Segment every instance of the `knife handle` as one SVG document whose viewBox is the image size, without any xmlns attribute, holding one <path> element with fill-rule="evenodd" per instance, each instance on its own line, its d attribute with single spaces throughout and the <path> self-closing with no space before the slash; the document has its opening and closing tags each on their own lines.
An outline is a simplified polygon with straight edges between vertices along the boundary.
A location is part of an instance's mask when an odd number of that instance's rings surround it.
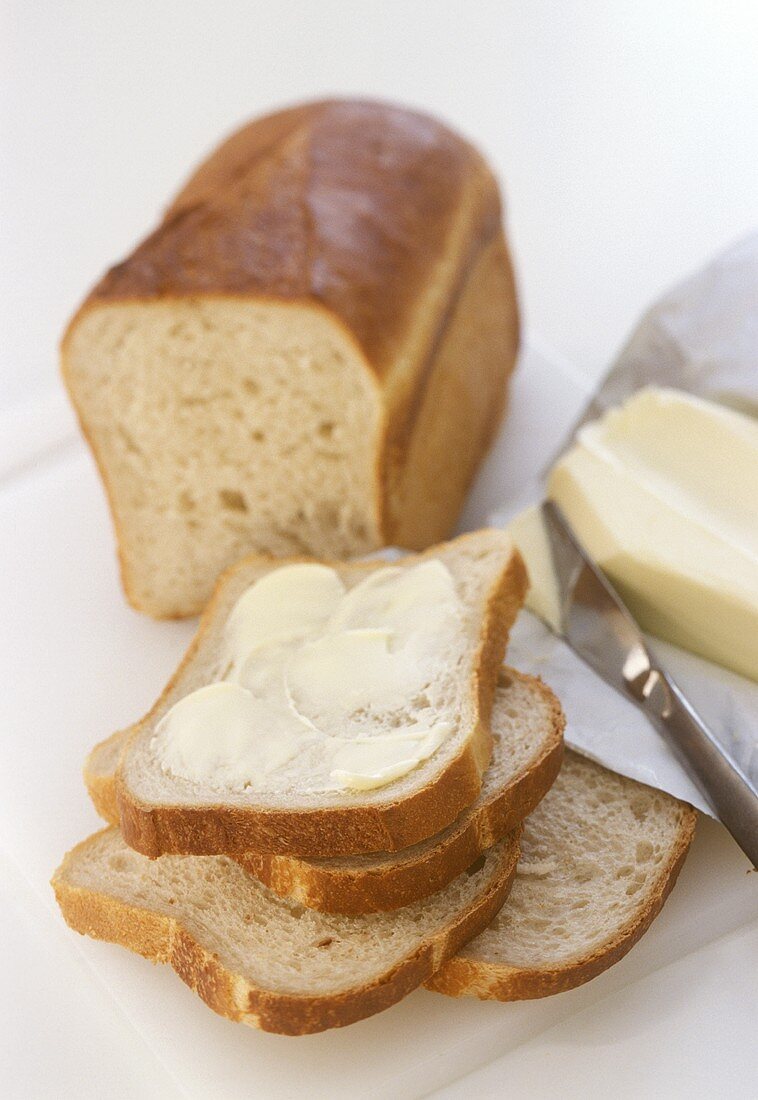
<svg viewBox="0 0 758 1100">
<path fill-rule="evenodd" d="M 758 792 L 747 776 L 731 758 L 670 677 L 660 669 L 650 671 L 645 691 L 636 699 L 663 734 L 679 752 L 725 826 L 756 868 L 758 868 Z"/>
</svg>

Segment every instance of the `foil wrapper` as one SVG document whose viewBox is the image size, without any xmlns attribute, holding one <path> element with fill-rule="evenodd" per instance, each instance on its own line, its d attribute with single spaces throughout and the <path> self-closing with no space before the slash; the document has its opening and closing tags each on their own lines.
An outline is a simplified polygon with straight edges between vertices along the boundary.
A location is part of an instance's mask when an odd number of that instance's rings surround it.
<svg viewBox="0 0 758 1100">
<path fill-rule="evenodd" d="M 665 385 L 723 403 L 754 416 L 758 415 L 758 235 L 756 231 L 724 251 L 701 270 L 676 286 L 648 309 L 543 473 L 571 443 L 577 430 L 646 385 Z M 716 817 L 707 797 L 697 788 L 676 755 L 635 706 L 608 686 L 536 617 L 524 611 L 512 634 L 508 660 L 516 667 L 542 676 L 558 693 L 567 715 L 567 744 L 610 768 L 682 798 Z M 758 684 L 652 637 L 649 644 L 736 762 L 758 784 Z M 538 500 L 545 488 L 541 478 L 490 515 L 490 522 L 503 526 L 524 504 Z"/>
</svg>

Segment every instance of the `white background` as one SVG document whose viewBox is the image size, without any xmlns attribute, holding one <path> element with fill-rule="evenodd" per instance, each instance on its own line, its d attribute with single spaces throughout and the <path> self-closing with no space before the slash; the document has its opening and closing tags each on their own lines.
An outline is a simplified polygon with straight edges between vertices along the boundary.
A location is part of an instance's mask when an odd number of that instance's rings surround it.
<svg viewBox="0 0 758 1100">
<path fill-rule="evenodd" d="M 207 0 L 3 0 L 0 34 L 0 117 L 2 121 L 0 192 L 0 401 L 8 402 L 54 381 L 56 341 L 67 317 L 94 278 L 145 233 L 192 165 L 225 133 L 252 115 L 303 97 L 337 94 L 377 94 L 429 109 L 450 120 L 487 151 L 504 182 L 527 322 L 531 328 L 595 377 L 652 296 L 758 221 L 758 4 L 731 0 L 519 0 Z"/>
<path fill-rule="evenodd" d="M 56 384 L 56 342 L 67 317 L 94 278 L 147 231 L 188 170 L 225 133 L 252 115 L 310 95 L 377 94 L 434 111 L 454 123 L 486 151 L 504 182 L 527 327 L 593 379 L 597 378 L 649 300 L 758 221 L 758 4 L 735 3 L 509 0 L 341 0 L 181 3 L 168 0 L 0 0 L 0 407 L 32 401 Z M 706 825 L 678 890 L 650 936 L 615 970 L 564 1000 L 514 1007 L 513 1020 L 560 1019 L 531 1046 L 515 1049 L 526 1031 L 514 1033 L 507 1064 L 491 1063 L 445 1096 L 746 1097 L 757 1093 L 744 1021 L 755 1015 L 756 928 L 744 926 L 749 899 L 734 917 L 719 913 L 719 876 L 696 881 L 707 854 L 723 876 L 724 909 L 738 863 L 716 825 Z M 11 1098 L 30 1096 L 28 1081 L 59 1080 L 60 1095 L 173 1096 L 161 1059 L 162 1036 L 135 1059 L 125 1057 L 135 1040 L 128 1018 L 91 979 L 107 956 L 102 944 L 75 954 L 57 915 L 41 910 L 13 856 L 37 835 L 19 839 L 0 875 L 8 900 L 0 906 L 0 938 L 25 986 L 12 1000 L 1 994 L 0 1063 L 12 1054 Z M 50 467 L 38 533 L 21 549 L 36 570 L 50 565 L 45 535 L 56 505 L 63 523 L 77 524 L 90 504 L 98 509 L 85 560 L 71 535 L 70 562 L 100 578 L 64 594 L 81 611 L 92 592 L 113 603 L 109 637 L 94 615 L 88 644 L 106 666 L 118 648 L 142 654 L 145 701 L 165 674 L 156 664 L 168 626 L 151 624 L 123 609 L 114 581 L 100 492 L 83 472 L 79 510 L 57 494 L 58 467 Z M 17 663 L 13 685 L 39 689 L 39 638 L 4 613 Z M 441 1020 L 450 1009 L 418 994 L 382 1023 L 401 1045 L 417 1042 L 416 1011 Z M 102 676 L 90 706 L 100 723 L 111 699 L 132 716 L 134 687 Z M 70 730 L 58 755 L 68 777 L 57 810 L 76 787 L 79 755 L 70 745 L 92 740 L 89 729 Z M 114 954 L 115 990 L 149 988 L 140 961 Z M 63 724 L 84 707 L 69 674 L 51 667 L 44 677 L 62 697 L 69 684 Z M 214 1037 L 231 1028 L 197 1006 L 199 1027 Z M 31 499 L 32 480 L 8 489 L 8 508 L 18 492 L 18 517 Z M 367 1022 L 340 1039 L 358 1052 L 372 1025 Z M 233 1040 L 252 1060 L 265 1041 L 245 1034 Z M 466 1019 L 489 1021 L 501 1007 L 468 1005 Z M 39 846 L 42 883 L 61 845 L 52 835 L 50 855 Z M 152 981 L 174 1005 L 174 976 L 155 974 Z M 307 1048 L 282 1044 L 282 1058 L 306 1059 Z M 60 838 L 82 832 L 80 822 L 63 818 Z M 21 556 L 20 539 L 6 544 L 8 561 Z M 709 945 L 709 927 L 734 931 Z M 92 1035 L 94 1051 L 71 1045 L 72 1027 L 83 1046 Z M 66 563 L 66 541 L 55 547 L 60 569 Z M 67 640 L 75 654 L 86 650 L 85 638 Z M 80 471 L 74 452 L 66 451 L 68 469 Z M 68 613 L 51 636 L 67 635 Z M 16 606 L 36 606 L 33 589 Z M 249 1095 L 258 1095 L 252 1064 Z"/>
</svg>

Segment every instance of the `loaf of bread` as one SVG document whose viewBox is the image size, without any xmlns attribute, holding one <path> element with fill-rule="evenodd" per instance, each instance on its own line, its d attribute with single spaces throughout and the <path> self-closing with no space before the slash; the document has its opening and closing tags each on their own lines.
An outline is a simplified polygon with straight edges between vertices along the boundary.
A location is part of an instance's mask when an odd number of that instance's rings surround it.
<svg viewBox="0 0 758 1100">
<path fill-rule="evenodd" d="M 481 156 L 467 142 L 430 117 L 375 102 L 332 101 L 307 104 L 255 121 L 230 138 L 200 167 L 171 205 L 159 227 L 96 286 L 70 323 L 62 345 L 63 375 L 104 480 L 113 511 L 125 591 L 134 607 L 160 617 L 191 615 L 201 610 L 221 569 L 251 550 L 345 558 L 392 543 L 417 550 L 446 537 L 455 524 L 466 490 L 501 418 L 518 342 L 517 306 L 496 181 Z"/>
</svg>

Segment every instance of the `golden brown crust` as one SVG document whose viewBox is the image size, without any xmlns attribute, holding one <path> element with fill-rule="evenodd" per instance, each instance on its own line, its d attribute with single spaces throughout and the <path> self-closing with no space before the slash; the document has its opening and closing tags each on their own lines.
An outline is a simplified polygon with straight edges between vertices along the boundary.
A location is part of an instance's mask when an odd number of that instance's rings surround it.
<svg viewBox="0 0 758 1100">
<path fill-rule="evenodd" d="M 83 769 L 83 776 L 86 788 L 98 814 L 109 824 L 118 825 L 119 817 L 115 783 L 115 774 L 118 760 L 131 732 L 130 728 L 116 732 L 97 744 L 87 756 Z M 104 752 L 113 753 L 113 767 L 106 770 L 101 767 L 100 758 Z"/>
<path fill-rule="evenodd" d="M 252 809 L 221 805 L 203 807 L 151 806 L 135 798 L 117 775 L 116 787 L 121 829 L 128 844 L 141 853 L 153 857 L 165 854 L 225 854 L 233 856 L 253 850 L 305 856 L 357 855 L 381 851 L 390 852 L 405 848 L 440 831 L 477 797 L 488 758 L 489 733 L 481 723 L 470 741 L 433 787 L 423 788 L 402 802 L 348 807 L 324 807 L 300 810 Z"/>
<path fill-rule="evenodd" d="M 515 548 L 485 606 L 479 645 L 470 684 L 471 696 L 477 699 L 479 718 L 470 740 L 436 780 L 399 801 L 296 810 L 214 804 L 197 807 L 145 803 L 131 792 L 122 774 L 129 747 L 125 748 L 115 779 L 120 828 L 127 843 L 150 858 L 163 854 L 238 854 L 252 851 L 307 856 L 335 856 L 397 851 L 434 835 L 453 822 L 476 798 L 491 754 L 490 711 L 511 625 L 523 603 L 528 585 L 526 566 Z M 200 646 L 213 621 L 227 582 L 251 563 L 284 563 L 284 559 L 252 554 L 223 573 L 185 656 L 153 708 L 131 731 L 130 745 L 143 733 Z M 359 563 L 327 563 L 343 571 L 364 571 L 381 567 L 384 562 Z M 422 561 L 439 553 L 437 546 L 405 560 Z M 460 536 L 460 543 L 478 538 L 478 532 Z"/>
<path fill-rule="evenodd" d="M 94 289 L 86 303 L 216 295 L 251 296 L 315 302 L 326 307 L 358 341 L 379 378 L 391 371 L 427 285 L 445 256 L 453 226 L 464 203 L 472 203 L 466 241 L 472 255 L 496 232 L 501 217 L 497 183 L 477 150 L 441 123 L 420 113 L 373 101 L 333 100 L 306 104 L 253 121 L 221 145 L 190 179 L 169 208 L 160 226 L 123 262 L 111 269 Z"/>
<path fill-rule="evenodd" d="M 662 908 L 677 879 L 694 835 L 697 815 L 694 809 L 683 804 L 679 833 L 666 864 L 661 868 L 655 890 L 650 893 L 646 906 L 633 915 L 611 940 L 559 967 L 522 968 L 459 956 L 453 957 L 430 979 L 425 982 L 426 988 L 454 997 L 472 996 L 477 998 L 510 1001 L 539 998 L 566 991 L 585 983 L 609 968 L 626 955 L 647 930 Z"/>
<path fill-rule="evenodd" d="M 228 971 L 216 956 L 196 941 L 176 920 L 99 892 L 74 885 L 66 880 L 67 865 L 92 838 L 83 842 L 67 855 L 51 882 L 66 923 L 82 934 L 123 946 L 156 963 L 169 963 L 183 981 L 220 1015 L 271 1032 L 290 1035 L 308 1034 L 347 1025 L 390 1007 L 424 982 L 441 964 L 486 927 L 505 901 L 514 877 L 519 854 L 518 836 L 515 832 L 500 872 L 468 911 L 458 916 L 413 953 L 369 984 L 331 996 L 293 996 L 257 987 L 242 976 Z"/>
<path fill-rule="evenodd" d="M 422 850 L 403 854 L 403 858 L 372 867 L 343 865 L 269 853 L 247 852 L 235 856 L 240 865 L 281 896 L 291 897 L 318 911 L 349 915 L 392 910 L 437 892 L 459 875 L 487 849 L 522 822 L 550 788 L 561 766 L 565 718 L 556 697 L 540 680 L 506 668 L 504 674 L 528 685 L 548 703 L 547 733 L 540 753 L 470 815 L 465 813 L 439 837 L 439 842 Z M 85 764 L 85 783 L 99 813 L 112 824 L 118 824 L 114 771 L 105 773 Z M 124 744 L 128 731 L 121 731 L 93 750 L 88 762 L 101 750 Z"/>
<path fill-rule="evenodd" d="M 387 457 L 383 514 L 393 543 L 413 550 L 450 536 L 471 483 L 494 438 L 506 409 L 510 376 L 515 366 L 519 340 L 519 321 L 514 277 L 505 237 L 499 230 L 472 260 L 458 296 L 452 298 L 436 336 L 433 352 L 429 355 L 403 415 L 395 414 L 384 446 Z"/>
</svg>

